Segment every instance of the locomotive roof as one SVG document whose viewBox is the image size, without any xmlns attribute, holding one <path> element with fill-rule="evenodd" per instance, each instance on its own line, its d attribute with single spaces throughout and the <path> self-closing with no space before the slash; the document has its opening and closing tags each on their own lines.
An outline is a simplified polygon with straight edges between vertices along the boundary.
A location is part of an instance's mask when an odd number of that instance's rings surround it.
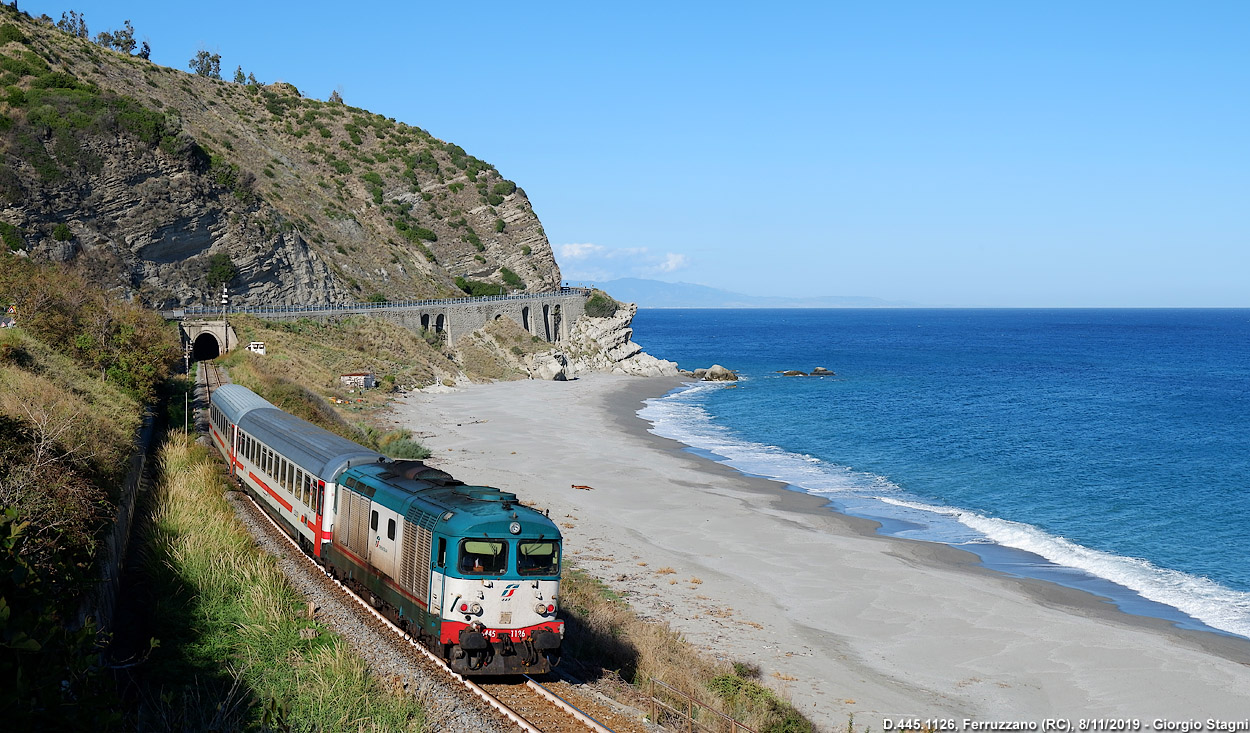
<svg viewBox="0 0 1250 733">
<path fill-rule="evenodd" d="M 513 521 L 519 521 L 523 527 L 519 537 L 533 538 L 540 536 L 558 540 L 561 535 L 555 523 L 537 510 L 518 503 L 517 496 L 492 487 L 468 486 L 435 469 L 416 472 L 414 479 L 396 475 L 387 464 L 358 465 L 351 470 L 351 477 L 360 480 L 361 487 L 354 490 L 372 491 L 372 500 L 405 516 L 414 523 L 429 526 L 441 519 L 443 523 L 441 531 L 451 534 L 473 535 L 482 533 L 510 535 L 506 527 Z"/>
</svg>

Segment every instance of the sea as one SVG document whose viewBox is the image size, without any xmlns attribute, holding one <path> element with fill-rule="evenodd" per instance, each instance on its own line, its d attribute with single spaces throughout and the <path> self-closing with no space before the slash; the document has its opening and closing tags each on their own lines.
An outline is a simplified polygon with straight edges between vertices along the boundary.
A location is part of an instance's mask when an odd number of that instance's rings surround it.
<svg viewBox="0 0 1250 733">
<path fill-rule="evenodd" d="M 1250 309 L 640 309 L 634 320 L 634 338 L 647 352 L 691 369 L 721 364 L 741 377 L 732 385 L 693 382 L 647 403 L 639 413 L 657 434 L 680 441 L 702 456 L 829 500 L 829 510 L 877 520 L 881 534 L 947 544 L 970 551 L 992 570 L 1082 589 L 1106 598 L 1127 613 L 1162 618 L 1180 627 L 1250 638 Z M 833 371 L 834 376 L 783 376 L 785 370 L 811 371 L 817 366 Z"/>
</svg>

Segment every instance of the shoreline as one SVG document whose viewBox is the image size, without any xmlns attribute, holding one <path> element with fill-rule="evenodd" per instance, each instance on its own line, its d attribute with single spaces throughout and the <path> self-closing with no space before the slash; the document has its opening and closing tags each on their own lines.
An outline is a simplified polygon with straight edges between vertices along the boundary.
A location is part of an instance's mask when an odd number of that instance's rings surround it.
<svg viewBox="0 0 1250 733">
<path fill-rule="evenodd" d="M 1203 650 L 1241 664 L 1250 665 L 1250 639 L 1211 627 L 1175 608 L 1140 596 L 1136 591 L 1099 576 L 1089 575 L 1092 580 L 1121 588 L 1124 594 L 1140 598 L 1144 603 L 1162 606 L 1204 628 L 1183 628 L 1166 618 L 1123 610 L 1116 599 L 1096 592 L 1037 577 L 1018 575 L 995 567 L 973 551 L 937 541 L 911 539 L 878 533 L 882 523 L 877 520 L 844 512 L 833 502 L 780 480 L 747 474 L 717 459 L 700 455 L 700 451 L 677 440 L 650 432 L 648 422 L 636 414 L 646 400 L 661 397 L 690 381 L 690 378 L 674 378 L 674 384 L 661 391 L 647 389 L 647 385 L 625 386 L 607 398 L 613 418 L 622 429 L 654 443 L 657 449 L 682 452 L 696 462 L 704 462 L 747 480 L 761 482 L 761 491 L 778 491 L 798 497 L 790 510 L 826 512 L 842 521 L 847 531 L 866 538 L 924 546 L 927 558 L 970 572 L 984 573 L 1003 582 L 1016 583 L 1039 602 L 1067 607 L 1071 610 L 1097 616 L 1103 620 L 1154 629 L 1181 636 Z M 1002 553 L 1061 568 L 1065 568 L 1029 551 L 994 544 Z"/>
<path fill-rule="evenodd" d="M 596 375 L 569 383 L 517 382 L 480 385 L 447 395 L 414 394 L 396 404 L 396 416 L 436 452 L 431 460 L 465 481 L 497 485 L 520 494 L 523 500 L 549 509 L 565 531 L 567 551 L 579 566 L 605 580 L 647 618 L 667 621 L 697 645 L 729 660 L 758 664 L 769 682 L 822 727 L 842 726 L 849 714 L 871 726 L 890 716 L 1032 719 L 1068 715 L 1200 717 L 1233 715 L 1250 708 L 1250 642 L 1216 633 L 1175 628 L 1166 620 L 1127 614 L 1103 597 L 1046 581 L 1015 577 L 984 566 L 977 555 L 949 545 L 878 535 L 875 521 L 842 514 L 826 500 L 694 454 L 678 441 L 652 434 L 637 413 L 644 399 L 660 397 L 689 380 L 685 378 L 650 379 Z M 590 491 L 569 490 L 571 483 L 596 486 Z M 660 577 L 653 570 L 669 566 L 677 572 Z"/>
</svg>

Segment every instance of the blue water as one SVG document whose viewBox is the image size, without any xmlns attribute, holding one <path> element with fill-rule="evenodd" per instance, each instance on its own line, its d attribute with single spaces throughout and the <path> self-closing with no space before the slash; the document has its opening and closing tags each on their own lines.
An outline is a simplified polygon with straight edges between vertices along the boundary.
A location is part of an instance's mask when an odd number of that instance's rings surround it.
<svg viewBox="0 0 1250 733">
<path fill-rule="evenodd" d="M 977 552 L 988 566 L 1013 574 L 1050 580 L 1106 595 L 1126 611 L 1165 618 L 1178 625 L 1250 636 L 1250 333 L 1250 310 L 643 310 L 634 318 L 635 338 L 648 352 L 691 369 L 718 363 L 740 372 L 737 386 L 694 385 L 652 402 L 641 413 L 660 435 L 675 438 L 744 472 L 779 479 L 801 490 L 827 497 L 838 510 L 879 520 L 888 534 L 951 544 Z M 786 378 L 777 372 L 820 366 L 836 371 L 836 377 Z"/>
</svg>

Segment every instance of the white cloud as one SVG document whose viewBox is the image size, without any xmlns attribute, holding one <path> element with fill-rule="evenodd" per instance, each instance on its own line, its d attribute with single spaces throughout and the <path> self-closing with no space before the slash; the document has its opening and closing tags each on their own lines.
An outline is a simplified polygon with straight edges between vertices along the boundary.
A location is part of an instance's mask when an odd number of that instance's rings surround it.
<svg viewBox="0 0 1250 733">
<path fill-rule="evenodd" d="M 658 272 L 668 273 L 683 268 L 688 264 L 689 260 L 686 255 L 675 253 L 666 253 L 663 261 L 657 266 Z"/>
<path fill-rule="evenodd" d="M 558 246 L 559 253 L 562 258 L 577 260 L 586 259 L 606 249 L 604 246 L 588 243 L 572 243 Z"/>
<path fill-rule="evenodd" d="M 627 277 L 643 277 L 670 273 L 685 267 L 691 262 L 686 255 L 678 253 L 657 254 L 644 247 L 616 248 L 590 243 L 570 243 L 555 247 L 560 259 L 571 264 L 562 268 L 565 280 L 588 280 L 599 281 Z"/>
</svg>

